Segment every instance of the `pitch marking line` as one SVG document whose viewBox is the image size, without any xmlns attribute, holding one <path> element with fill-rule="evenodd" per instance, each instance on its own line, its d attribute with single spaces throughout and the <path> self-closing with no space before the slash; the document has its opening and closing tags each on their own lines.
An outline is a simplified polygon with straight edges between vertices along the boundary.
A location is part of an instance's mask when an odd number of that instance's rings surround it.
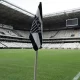
<svg viewBox="0 0 80 80">
<path fill-rule="evenodd" d="M 78 80 L 80 76 L 80 72 L 72 79 L 74 80 Z"/>
</svg>

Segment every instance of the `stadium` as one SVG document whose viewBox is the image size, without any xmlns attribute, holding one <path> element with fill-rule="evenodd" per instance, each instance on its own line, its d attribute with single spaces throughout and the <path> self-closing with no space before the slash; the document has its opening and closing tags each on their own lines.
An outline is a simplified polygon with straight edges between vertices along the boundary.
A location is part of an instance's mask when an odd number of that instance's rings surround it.
<svg viewBox="0 0 80 80">
<path fill-rule="evenodd" d="M 53 14 L 45 15 L 43 17 L 43 40 L 42 49 L 39 50 L 38 69 L 37 79 L 40 80 L 80 80 L 80 9 L 75 9 L 77 10 L 74 10 L 63 12 Z M 0 80 L 33 80 L 34 59 L 35 53 L 32 48 L 33 48 L 30 40 L 29 39 L 29 35 L 31 26 L 34 18 L 34 14 L 31 13 L 9 2 L 4 0 L 0 0 Z"/>
</svg>

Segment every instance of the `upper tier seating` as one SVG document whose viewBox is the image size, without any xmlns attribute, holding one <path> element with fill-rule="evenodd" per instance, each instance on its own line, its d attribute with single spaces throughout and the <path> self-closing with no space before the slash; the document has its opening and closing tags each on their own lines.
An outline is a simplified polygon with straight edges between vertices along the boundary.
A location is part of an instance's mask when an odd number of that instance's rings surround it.
<svg viewBox="0 0 80 80">
<path fill-rule="evenodd" d="M 8 29 L 0 28 L 0 35 L 6 36 L 17 37 L 19 37 L 14 33 L 13 32 L 13 31 Z"/>
<path fill-rule="evenodd" d="M 29 39 L 29 31 L 25 31 L 17 30 L 15 31 L 18 36 L 23 37 Z"/>
<path fill-rule="evenodd" d="M 49 39 L 62 38 L 77 38 L 78 37 L 79 39 L 80 35 L 80 29 L 75 30 L 73 29 L 69 29 L 71 30 L 67 30 L 53 31 L 44 31 L 43 34 L 43 39 Z M 24 31 L 18 30 L 8 29 L 0 27 L 0 35 L 6 36 L 17 37 L 21 37 L 29 39 L 29 36 L 30 32 L 28 31 Z M 2 26 L 1 23 L 0 26 Z"/>
<path fill-rule="evenodd" d="M 74 38 L 79 37 L 80 37 L 80 29 L 78 30 L 62 30 L 57 33 L 54 37 L 55 38 L 69 38 L 76 37 Z"/>
<path fill-rule="evenodd" d="M 43 32 L 43 38 L 53 39 L 56 38 L 75 38 L 80 37 L 80 29 L 76 30 L 70 29 L 72 30 L 65 30 L 55 31 L 51 31 Z"/>
<path fill-rule="evenodd" d="M 45 31 L 47 32 L 43 32 L 43 38 L 48 39 L 52 38 L 56 35 L 57 31 Z"/>
</svg>

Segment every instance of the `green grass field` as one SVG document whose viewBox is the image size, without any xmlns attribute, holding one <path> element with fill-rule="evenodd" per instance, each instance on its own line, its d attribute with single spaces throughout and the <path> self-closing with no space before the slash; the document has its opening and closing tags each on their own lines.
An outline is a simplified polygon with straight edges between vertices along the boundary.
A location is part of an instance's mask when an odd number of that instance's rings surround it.
<svg viewBox="0 0 80 80">
<path fill-rule="evenodd" d="M 39 50 L 38 61 L 38 69 L 37 80 L 73 80 L 73 79 L 76 75 L 77 74 L 80 72 L 80 50 Z M 35 51 L 30 49 L 31 50 L 23 49 L 1 49 L 0 52 L 0 80 L 33 80 L 34 62 L 35 54 Z M 79 80 L 80 80 L 80 78 L 78 79 Z"/>
</svg>

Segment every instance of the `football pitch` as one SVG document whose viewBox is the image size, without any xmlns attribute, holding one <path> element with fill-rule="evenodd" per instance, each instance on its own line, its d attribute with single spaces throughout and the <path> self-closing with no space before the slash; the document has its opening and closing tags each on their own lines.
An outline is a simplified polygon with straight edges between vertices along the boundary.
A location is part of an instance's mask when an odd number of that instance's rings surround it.
<svg viewBox="0 0 80 80">
<path fill-rule="evenodd" d="M 40 50 L 39 49 L 38 60 L 38 69 L 37 80 L 74 80 L 72 79 L 76 80 L 80 80 L 80 75 L 78 74 L 80 71 L 80 50 L 62 50 L 46 49 L 42 50 L 44 49 Z M 34 67 L 35 51 L 31 49 L 0 49 L 0 80 L 33 80 L 34 68 Z M 76 77 L 76 79 L 73 78 Z"/>
</svg>

